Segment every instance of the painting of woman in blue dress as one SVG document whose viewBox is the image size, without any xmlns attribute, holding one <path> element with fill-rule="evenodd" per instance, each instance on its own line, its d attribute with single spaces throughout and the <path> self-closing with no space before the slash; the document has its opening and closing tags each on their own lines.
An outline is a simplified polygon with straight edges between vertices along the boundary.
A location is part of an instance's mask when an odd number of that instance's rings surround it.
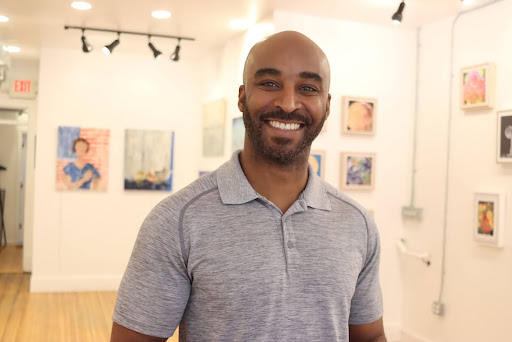
<svg viewBox="0 0 512 342">
<path fill-rule="evenodd" d="M 97 169 L 85 159 L 89 150 L 89 144 L 87 140 L 80 137 L 75 140 L 73 144 L 73 152 L 77 155 L 77 159 L 67 164 L 63 170 L 66 175 L 64 181 L 68 189 L 96 189 L 100 175 Z"/>
</svg>

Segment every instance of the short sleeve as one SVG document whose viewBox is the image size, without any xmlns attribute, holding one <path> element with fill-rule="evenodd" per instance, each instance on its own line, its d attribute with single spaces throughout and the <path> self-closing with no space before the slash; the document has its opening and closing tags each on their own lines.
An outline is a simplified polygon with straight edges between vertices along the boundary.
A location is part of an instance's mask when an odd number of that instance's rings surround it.
<svg viewBox="0 0 512 342">
<path fill-rule="evenodd" d="M 181 253 L 181 248 L 178 225 L 179 214 L 164 200 L 152 210 L 143 223 L 138 235 L 132 254 L 118 292 L 113 318 L 114 322 L 134 331 L 147 335 L 167 338 L 173 335 L 174 331 L 178 327 L 189 298 L 191 285 Z"/>
<path fill-rule="evenodd" d="M 67 175 L 71 176 L 72 170 L 72 163 L 68 163 L 63 169 L 63 172 Z"/>
<path fill-rule="evenodd" d="M 101 178 L 101 176 L 98 170 L 97 170 L 92 164 L 91 167 L 93 171 L 93 179 L 97 179 Z"/>
<path fill-rule="evenodd" d="M 383 312 L 382 295 L 379 280 L 380 243 L 377 229 L 374 221 L 367 213 L 365 216 L 368 231 L 367 238 L 367 253 L 365 263 L 358 277 L 355 291 L 351 303 L 351 307 L 349 320 L 349 324 L 365 324 L 373 322 L 381 318 Z"/>
</svg>

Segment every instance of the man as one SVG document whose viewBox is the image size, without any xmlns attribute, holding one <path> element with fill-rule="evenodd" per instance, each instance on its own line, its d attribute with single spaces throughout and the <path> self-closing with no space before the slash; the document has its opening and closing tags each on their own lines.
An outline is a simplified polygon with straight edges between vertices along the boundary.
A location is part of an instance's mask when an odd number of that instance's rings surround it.
<svg viewBox="0 0 512 342">
<path fill-rule="evenodd" d="M 314 42 L 298 32 L 281 32 L 254 46 L 246 60 L 243 83 L 239 90 L 239 108 L 242 112 L 246 129 L 244 148 L 218 169 L 164 200 L 150 213 L 143 224 L 118 294 L 111 341 L 165 341 L 180 324 L 180 341 L 372 341 L 385 342 L 382 323 L 382 300 L 378 281 L 379 241 L 375 224 L 364 209 L 318 177 L 307 165 L 311 144 L 321 130 L 330 108 L 330 71 L 326 56 Z"/>
</svg>

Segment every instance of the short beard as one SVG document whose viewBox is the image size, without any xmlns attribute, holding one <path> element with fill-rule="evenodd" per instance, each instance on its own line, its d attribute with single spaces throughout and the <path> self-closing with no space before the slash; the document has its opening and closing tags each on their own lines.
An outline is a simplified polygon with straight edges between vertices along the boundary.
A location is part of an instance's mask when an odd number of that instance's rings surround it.
<svg viewBox="0 0 512 342">
<path fill-rule="evenodd" d="M 271 163 L 279 165 L 290 165 L 307 163 L 309 156 L 309 150 L 312 143 L 321 131 L 327 117 L 326 112 L 321 121 L 316 124 L 314 124 L 310 116 L 304 115 L 297 111 L 288 113 L 280 109 L 270 112 L 262 112 L 259 116 L 258 121 L 253 121 L 252 117 L 247 107 L 245 99 L 244 98 L 243 111 L 243 118 L 247 135 L 258 154 Z M 286 146 L 290 143 L 290 140 L 285 138 L 273 138 L 272 141 L 275 145 L 271 145 L 265 142 L 262 135 L 262 127 L 269 118 L 287 120 L 292 120 L 304 122 L 304 128 L 306 131 L 303 137 L 296 146 L 291 148 Z"/>
</svg>

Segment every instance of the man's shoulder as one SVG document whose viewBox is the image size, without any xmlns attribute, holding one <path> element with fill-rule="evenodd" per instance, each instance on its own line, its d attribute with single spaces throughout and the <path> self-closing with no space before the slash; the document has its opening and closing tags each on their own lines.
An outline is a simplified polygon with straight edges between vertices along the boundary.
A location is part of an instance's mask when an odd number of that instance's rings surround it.
<svg viewBox="0 0 512 342">
<path fill-rule="evenodd" d="M 342 208 L 345 213 L 347 209 L 357 215 L 358 214 L 367 217 L 369 214 L 368 209 L 366 208 L 355 200 L 329 183 L 323 180 L 322 180 L 325 190 L 333 207 Z"/>
<path fill-rule="evenodd" d="M 203 196 L 215 191 L 218 191 L 216 171 L 214 171 L 197 179 L 180 190 L 163 199 L 153 210 L 154 211 L 164 214 L 171 214 L 175 215 L 186 209 L 189 205 Z"/>
</svg>

